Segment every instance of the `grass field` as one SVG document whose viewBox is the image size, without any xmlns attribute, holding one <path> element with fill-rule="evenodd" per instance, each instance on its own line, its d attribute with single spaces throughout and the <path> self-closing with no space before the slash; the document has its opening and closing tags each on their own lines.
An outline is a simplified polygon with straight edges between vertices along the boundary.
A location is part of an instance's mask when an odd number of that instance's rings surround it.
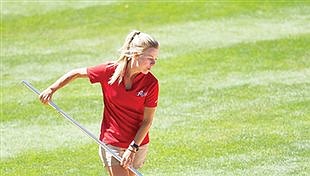
<svg viewBox="0 0 310 176">
<path fill-rule="evenodd" d="M 2 176 L 57 175 L 107 175 L 102 167 L 97 154 L 98 147 L 93 141 L 64 119 L 51 108 L 40 104 L 36 96 L 24 87 L 20 82 L 25 78 L 41 91 L 70 69 L 95 65 L 108 60 L 116 60 L 117 52 L 129 30 L 136 29 L 146 32 L 156 37 L 162 43 L 158 62 L 153 71 L 160 81 L 160 101 L 154 122 L 150 132 L 151 144 L 147 162 L 140 171 L 145 175 L 175 176 L 202 175 L 310 175 L 310 3 L 303 1 L 252 1 L 245 3 L 240 1 L 176 2 L 155 2 L 111 1 L 107 2 L 93 1 L 28 1 L 9 1 L 1 0 L 1 163 L 0 170 Z M 101 94 L 99 85 L 91 85 L 87 79 L 76 81 L 56 93 L 53 101 L 65 111 L 95 134 L 99 134 L 102 109 Z"/>
</svg>

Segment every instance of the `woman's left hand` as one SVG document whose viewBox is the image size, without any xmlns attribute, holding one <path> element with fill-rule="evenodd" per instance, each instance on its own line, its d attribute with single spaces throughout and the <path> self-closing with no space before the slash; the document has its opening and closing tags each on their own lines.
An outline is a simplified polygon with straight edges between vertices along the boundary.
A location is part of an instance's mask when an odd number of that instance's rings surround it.
<svg viewBox="0 0 310 176">
<path fill-rule="evenodd" d="M 129 166 L 130 165 L 132 164 L 134 160 L 135 154 L 136 151 L 130 147 L 128 148 L 127 148 L 122 157 L 120 164 L 121 166 L 127 169 Z"/>
</svg>

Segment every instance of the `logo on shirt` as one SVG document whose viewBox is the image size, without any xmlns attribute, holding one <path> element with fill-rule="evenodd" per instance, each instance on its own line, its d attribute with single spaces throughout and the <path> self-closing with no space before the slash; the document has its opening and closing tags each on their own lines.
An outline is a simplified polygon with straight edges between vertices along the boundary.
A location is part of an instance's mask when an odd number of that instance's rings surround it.
<svg viewBox="0 0 310 176">
<path fill-rule="evenodd" d="M 139 97 L 145 97 L 147 94 L 147 92 L 145 92 L 142 90 L 138 92 L 137 95 Z"/>
</svg>

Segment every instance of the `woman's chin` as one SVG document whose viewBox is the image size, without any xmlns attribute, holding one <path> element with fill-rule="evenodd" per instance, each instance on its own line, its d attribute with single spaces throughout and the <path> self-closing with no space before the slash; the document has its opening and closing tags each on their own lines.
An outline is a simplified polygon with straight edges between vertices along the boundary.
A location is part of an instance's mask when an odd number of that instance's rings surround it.
<svg viewBox="0 0 310 176">
<path fill-rule="evenodd" d="M 141 72 L 144 74 L 148 74 L 150 70 L 145 70 Z"/>
</svg>

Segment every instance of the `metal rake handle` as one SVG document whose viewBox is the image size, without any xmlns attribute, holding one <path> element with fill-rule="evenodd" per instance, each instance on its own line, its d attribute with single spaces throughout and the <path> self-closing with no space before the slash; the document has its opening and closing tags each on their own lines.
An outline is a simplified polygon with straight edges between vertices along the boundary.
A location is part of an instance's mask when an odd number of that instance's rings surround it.
<svg viewBox="0 0 310 176">
<path fill-rule="evenodd" d="M 91 138 L 98 144 L 111 154 L 112 154 L 112 156 L 120 162 L 121 161 L 121 157 L 119 156 L 114 152 L 105 144 L 94 136 L 90 131 L 85 128 L 72 118 L 66 113 L 57 106 L 54 102 L 50 100 L 48 103 L 51 107 L 52 107 L 65 118 L 75 125 L 76 126 L 87 135 Z M 28 81 L 24 80 L 21 82 L 28 88 L 38 95 L 40 95 L 40 91 L 38 90 L 29 83 Z M 138 176 L 144 176 L 134 168 L 131 166 L 127 167 L 134 173 Z"/>
</svg>

